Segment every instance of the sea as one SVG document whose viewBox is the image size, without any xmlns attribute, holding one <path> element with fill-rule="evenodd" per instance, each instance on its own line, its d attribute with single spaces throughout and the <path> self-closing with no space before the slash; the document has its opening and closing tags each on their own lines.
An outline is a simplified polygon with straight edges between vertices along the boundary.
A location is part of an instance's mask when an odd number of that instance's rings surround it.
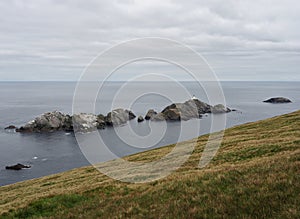
<svg viewBox="0 0 300 219">
<path fill-rule="evenodd" d="M 3 129 L 10 125 L 21 126 L 43 113 L 57 110 L 70 115 L 74 112 L 74 95 L 77 91 L 77 82 L 0 82 L 0 186 L 57 173 L 84 166 L 91 165 L 83 154 L 74 133 L 61 132 L 45 133 L 17 133 L 12 130 Z M 100 113 L 105 115 L 114 108 L 128 108 L 138 115 L 144 116 L 149 109 L 153 109 L 159 112 L 168 105 L 175 102 L 184 102 L 193 96 L 205 102 L 218 103 L 211 99 L 204 86 L 197 82 L 176 82 L 178 83 L 152 81 L 152 82 L 111 82 L 102 83 L 90 82 L 99 85 L 99 89 L 95 95 L 93 113 Z M 253 82 L 227 81 L 220 83 L 226 105 L 230 108 L 237 110 L 226 114 L 226 128 L 300 110 L 300 82 Z M 105 144 L 113 153 L 120 157 L 178 142 L 179 140 L 187 140 L 211 132 L 211 115 L 207 114 L 200 119 L 177 122 L 160 122 L 146 121 L 139 123 L 135 119 L 119 127 L 103 129 L 98 131 L 102 137 Z M 271 104 L 262 102 L 268 98 L 282 96 L 291 99 L 293 103 L 283 104 Z M 6 170 L 5 166 L 17 164 L 21 163 L 32 167 L 18 171 Z M 112 159 L 110 155 L 103 152 L 97 161 L 102 162 Z M 89 133 L 81 134 L 89 139 Z M 199 131 L 194 129 L 200 125 Z M 150 136 L 153 141 L 148 138 L 142 136 Z M 185 134 L 179 138 L 180 133 Z M 123 136 L 127 136 L 124 141 Z M 85 98 L 89 100 L 94 98 Z"/>
</svg>

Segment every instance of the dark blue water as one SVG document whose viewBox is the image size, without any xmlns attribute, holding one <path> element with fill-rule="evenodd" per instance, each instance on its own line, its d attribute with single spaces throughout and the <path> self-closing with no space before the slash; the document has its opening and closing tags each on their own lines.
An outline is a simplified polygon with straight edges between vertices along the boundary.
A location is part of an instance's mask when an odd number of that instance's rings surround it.
<svg viewBox="0 0 300 219">
<path fill-rule="evenodd" d="M 0 82 L 0 185 L 4 185 L 84 166 L 89 164 L 82 153 L 73 134 L 61 132 L 42 134 L 22 134 L 4 130 L 6 126 L 13 124 L 19 126 L 33 119 L 44 112 L 56 110 L 72 114 L 72 102 L 76 83 L 70 82 Z M 294 111 L 300 109 L 300 82 L 222 82 L 222 86 L 228 107 L 236 109 L 239 111 L 228 113 L 226 127 L 230 127 L 235 125 L 258 120 Z M 116 102 L 115 107 L 130 107 L 136 115 L 145 115 L 148 109 L 153 108 L 160 111 L 173 101 L 182 102 L 186 101 L 186 96 L 179 93 L 176 87 L 169 83 L 149 82 L 133 83 L 120 100 Z M 208 133 L 210 129 L 210 117 L 209 115 L 200 120 L 192 120 L 184 122 L 175 122 L 167 123 L 167 128 L 162 138 L 153 146 L 146 148 L 131 147 L 118 137 L 114 129 L 110 128 L 99 131 L 102 137 L 111 150 L 119 156 L 126 155 L 176 142 L 181 128 L 192 130 L 196 123 L 200 123 L 201 128 L 197 135 Z M 106 84 L 100 93 L 95 106 L 96 112 L 105 114 L 111 110 L 111 101 L 123 82 L 112 82 Z M 124 126 L 117 128 L 119 132 L 126 132 L 130 126 L 139 136 L 148 135 L 150 131 L 149 121 L 138 124 L 135 119 Z M 196 83 L 188 82 L 182 83 L 189 92 L 204 101 L 208 101 L 204 91 Z M 282 96 L 290 98 L 293 102 L 289 104 L 268 104 L 261 101 L 273 96 Z M 19 171 L 4 170 L 6 165 L 12 165 L 17 163 L 30 164 L 32 168 Z M 135 93 L 140 88 L 146 89 L 155 93 L 145 95 L 133 100 Z M 169 100 L 165 97 L 158 95 L 162 90 L 176 94 L 176 100 Z M 103 154 L 99 160 L 104 161 L 110 159 L 109 155 Z M 187 134 L 182 138 L 187 139 L 195 137 L 195 134 Z M 159 129 L 160 123 L 151 124 L 153 129 Z"/>
</svg>

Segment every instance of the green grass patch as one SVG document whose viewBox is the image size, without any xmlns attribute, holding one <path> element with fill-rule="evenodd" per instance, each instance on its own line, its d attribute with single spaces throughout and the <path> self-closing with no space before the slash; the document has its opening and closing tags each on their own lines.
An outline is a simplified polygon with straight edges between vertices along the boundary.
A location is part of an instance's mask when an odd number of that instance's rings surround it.
<svg viewBox="0 0 300 219">
<path fill-rule="evenodd" d="M 66 195 L 61 195 L 50 197 L 40 199 L 31 203 L 25 208 L 15 211 L 10 212 L 10 214 L 5 214 L 0 217 L 2 218 L 37 218 L 44 217 L 55 216 L 57 212 L 63 210 L 71 208 L 87 200 L 87 197 L 81 195 L 73 194 L 70 194 Z"/>
<path fill-rule="evenodd" d="M 267 156 L 271 156 L 279 152 L 283 151 L 288 150 L 293 147 L 283 147 L 280 145 L 275 144 L 273 145 L 269 145 L 265 144 L 267 145 L 259 145 L 255 147 L 251 147 L 243 149 L 237 150 L 239 151 L 227 152 L 221 153 L 214 157 L 214 161 L 217 161 L 218 163 L 223 162 L 235 162 L 248 160 L 257 157 Z"/>
</svg>

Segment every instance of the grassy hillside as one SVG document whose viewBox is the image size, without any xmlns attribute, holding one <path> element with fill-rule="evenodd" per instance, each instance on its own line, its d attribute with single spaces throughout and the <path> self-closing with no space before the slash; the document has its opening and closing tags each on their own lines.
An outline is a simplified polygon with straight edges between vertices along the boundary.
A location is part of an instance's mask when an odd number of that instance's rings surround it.
<svg viewBox="0 0 300 219">
<path fill-rule="evenodd" d="M 167 177 L 154 182 L 142 184 L 132 184 L 116 181 L 100 173 L 91 167 L 85 167 L 62 173 L 23 182 L 12 185 L 0 187 L 0 210 L 1 218 L 51 217 L 56 218 L 142 218 L 243 218 L 300 218 L 300 111 L 293 113 L 257 122 L 242 125 L 226 130 L 222 145 L 212 162 L 205 168 L 200 170 L 197 166 L 204 146 L 208 136 L 203 136 L 180 144 L 184 146 L 196 141 L 197 145 L 191 157 L 181 168 Z M 140 162 L 148 162 L 170 152 L 173 145 L 127 157 L 128 160 Z"/>
</svg>

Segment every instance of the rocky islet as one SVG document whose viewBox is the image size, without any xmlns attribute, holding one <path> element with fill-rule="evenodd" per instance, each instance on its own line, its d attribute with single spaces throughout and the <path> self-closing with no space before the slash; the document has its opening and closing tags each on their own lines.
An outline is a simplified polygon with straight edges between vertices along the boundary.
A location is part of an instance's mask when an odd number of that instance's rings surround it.
<svg viewBox="0 0 300 219">
<path fill-rule="evenodd" d="M 278 104 L 279 103 L 289 103 L 293 102 L 289 99 L 284 97 L 272 97 L 274 98 L 270 98 L 268 99 L 263 101 L 263 102 L 268 103 Z"/>
<path fill-rule="evenodd" d="M 85 113 L 74 114 L 73 116 L 57 111 L 47 112 L 37 117 L 23 126 L 19 128 L 12 125 L 7 127 L 6 129 L 14 129 L 18 132 L 26 133 L 35 132 L 72 131 L 84 132 L 93 131 L 99 129 L 103 129 L 108 126 L 118 126 L 124 124 L 130 120 L 134 119 L 137 117 L 131 110 L 119 108 L 111 111 L 105 116 L 101 114 L 97 115 Z M 152 109 L 148 110 L 148 111 L 144 118 L 140 115 L 137 119 L 138 123 L 144 120 L 159 121 L 184 121 L 196 118 L 201 118 L 203 114 L 210 113 L 227 113 L 231 111 L 230 109 L 221 104 L 213 106 L 194 98 L 186 101 L 183 103 L 174 103 L 166 107 L 159 113 Z"/>
</svg>

